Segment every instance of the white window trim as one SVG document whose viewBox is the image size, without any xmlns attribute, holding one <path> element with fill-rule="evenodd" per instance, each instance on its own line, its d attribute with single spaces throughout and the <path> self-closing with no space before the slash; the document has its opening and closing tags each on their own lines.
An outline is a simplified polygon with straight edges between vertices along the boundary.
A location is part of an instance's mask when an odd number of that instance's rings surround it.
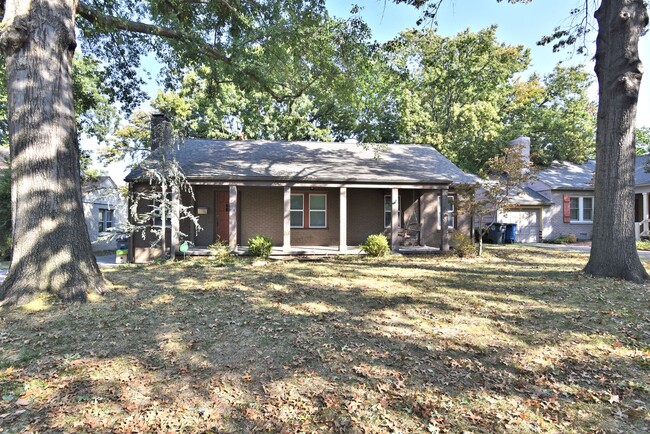
<svg viewBox="0 0 650 434">
<path fill-rule="evenodd" d="M 326 193 L 314 193 L 309 195 L 309 228 L 322 229 L 327 227 L 328 217 L 327 219 L 328 198 Z M 325 200 L 325 205 L 324 210 L 311 210 L 311 200 L 312 196 L 323 196 Z M 313 212 L 323 212 L 325 217 L 324 220 L 324 225 L 318 226 L 312 225 L 312 221 L 311 214 Z"/>
<path fill-rule="evenodd" d="M 305 217 L 304 208 L 304 197 L 305 195 L 301 193 L 293 194 L 292 192 L 291 196 L 300 196 L 302 199 L 302 206 L 300 209 L 296 208 L 291 208 L 291 204 L 290 207 L 290 214 L 294 212 L 300 212 L 302 216 L 301 222 L 302 222 L 300 226 L 297 226 L 291 225 L 290 228 L 300 229 L 304 228 Z"/>
<path fill-rule="evenodd" d="M 384 200 L 383 205 L 384 211 L 383 215 L 384 223 L 384 228 L 391 228 L 392 224 L 392 195 L 384 195 Z M 398 228 L 402 228 L 402 216 L 401 199 L 401 195 L 398 195 Z M 386 224 L 386 216 L 387 212 L 390 216 L 390 219 L 387 220 L 390 222 L 387 226 Z M 386 205 L 387 201 L 390 205 L 391 203 L 391 208 L 387 210 Z"/>
<path fill-rule="evenodd" d="M 455 229 L 455 223 L 456 217 L 455 196 L 449 194 L 448 199 L 448 204 L 452 203 L 453 207 L 451 210 L 447 210 L 448 217 L 447 221 L 448 225 L 447 224 L 448 229 Z M 438 227 L 441 228 L 442 226 L 442 200 L 441 196 L 438 196 Z"/>
<path fill-rule="evenodd" d="M 114 218 L 114 210 L 110 208 L 99 208 L 98 217 L 98 232 L 101 233 L 107 232 L 107 229 L 113 228 Z M 108 213 L 111 215 L 111 219 L 109 220 L 106 218 Z M 104 217 L 100 220 L 99 218 L 100 213 Z M 103 230 L 99 230 L 100 224 L 103 228 Z M 110 222 L 110 226 L 105 225 L 108 222 Z"/>
<path fill-rule="evenodd" d="M 594 201 L 593 196 L 570 196 L 570 199 L 578 199 L 578 220 L 571 219 L 569 223 L 586 223 L 590 224 L 593 223 Z M 588 220 L 584 219 L 584 199 L 586 198 L 591 199 L 592 207 L 591 205 L 592 219 Z"/>
</svg>

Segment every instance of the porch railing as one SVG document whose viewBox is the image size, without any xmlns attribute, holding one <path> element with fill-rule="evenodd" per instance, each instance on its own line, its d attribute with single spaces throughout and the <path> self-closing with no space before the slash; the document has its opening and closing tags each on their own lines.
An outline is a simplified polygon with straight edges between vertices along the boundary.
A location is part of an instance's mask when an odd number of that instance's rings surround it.
<svg viewBox="0 0 650 434">
<path fill-rule="evenodd" d="M 635 222 L 634 224 L 635 232 L 635 237 L 637 241 L 641 239 L 642 237 L 645 238 L 650 238 L 650 223 L 650 219 L 646 219 L 644 220 L 639 222 Z M 647 230 L 643 230 L 644 226 L 647 226 L 649 229 Z"/>
</svg>

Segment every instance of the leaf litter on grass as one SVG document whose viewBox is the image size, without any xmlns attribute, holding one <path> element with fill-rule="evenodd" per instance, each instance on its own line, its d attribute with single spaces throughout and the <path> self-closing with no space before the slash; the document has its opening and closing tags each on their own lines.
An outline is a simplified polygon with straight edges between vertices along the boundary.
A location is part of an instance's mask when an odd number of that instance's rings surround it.
<svg viewBox="0 0 650 434">
<path fill-rule="evenodd" d="M 63 306 L 54 304 L 41 310 L 4 309 L 0 318 L 0 425 L 5 432 L 462 432 L 644 432 L 650 424 L 649 406 L 650 336 L 648 288 L 610 279 L 593 279 L 576 272 L 576 264 L 586 262 L 585 254 L 517 248 L 488 250 L 491 256 L 467 261 L 449 257 L 394 257 L 378 260 L 355 258 L 271 262 L 254 267 L 242 260 L 224 264 L 195 260 L 165 265 L 127 266 L 105 272 L 114 291 L 86 305 Z"/>
</svg>

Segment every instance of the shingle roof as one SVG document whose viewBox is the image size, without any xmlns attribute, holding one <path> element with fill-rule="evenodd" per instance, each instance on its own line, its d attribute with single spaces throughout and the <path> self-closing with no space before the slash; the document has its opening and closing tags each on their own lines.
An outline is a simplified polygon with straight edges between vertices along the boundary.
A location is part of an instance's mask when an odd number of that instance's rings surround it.
<svg viewBox="0 0 650 434">
<path fill-rule="evenodd" d="M 553 204 L 553 202 L 543 195 L 535 191 L 529 187 L 525 187 L 517 192 L 516 199 L 516 203 L 519 205 L 540 205 L 544 206 Z"/>
<path fill-rule="evenodd" d="M 182 169 L 189 180 L 260 181 L 300 181 L 333 182 L 437 183 L 452 182 L 457 183 L 476 182 L 479 178 L 465 173 L 431 146 L 423 145 L 362 145 L 346 143 L 258 141 L 228 141 L 197 139 L 187 139 L 180 147 L 176 155 Z M 135 181 L 142 173 L 142 169 L 136 168 L 126 177 L 126 181 Z"/>
<path fill-rule="evenodd" d="M 547 168 L 540 171 L 535 174 L 536 179 L 546 184 L 552 189 L 564 189 L 587 190 L 594 190 L 593 180 L 595 169 L 595 160 L 590 160 L 581 165 L 568 162 L 559 163 L 555 162 Z"/>
<path fill-rule="evenodd" d="M 645 170 L 646 164 L 650 164 L 650 153 L 649 155 L 637 156 L 635 160 L 635 185 L 639 185 L 650 184 L 650 173 Z"/>
</svg>

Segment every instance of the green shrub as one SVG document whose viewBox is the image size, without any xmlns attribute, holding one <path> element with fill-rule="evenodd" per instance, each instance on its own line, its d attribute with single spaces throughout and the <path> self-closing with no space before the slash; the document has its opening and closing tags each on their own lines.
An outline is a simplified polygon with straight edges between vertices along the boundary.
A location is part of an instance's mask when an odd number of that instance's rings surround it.
<svg viewBox="0 0 650 434">
<path fill-rule="evenodd" d="M 566 244 L 573 243 L 577 242 L 577 238 L 575 234 L 569 234 L 565 235 L 560 235 L 554 239 L 550 239 L 544 240 L 545 243 L 558 244 Z"/>
<path fill-rule="evenodd" d="M 450 239 L 450 244 L 452 248 L 457 256 L 462 258 L 467 257 L 473 257 L 477 255 L 477 250 L 471 237 L 464 233 L 457 231 L 452 233 Z"/>
<path fill-rule="evenodd" d="M 208 246 L 208 250 L 212 251 L 212 257 L 215 259 L 223 259 L 227 258 L 230 254 L 230 250 L 227 245 L 220 241 L 222 240 L 218 240 Z"/>
<path fill-rule="evenodd" d="M 249 252 L 253 257 L 260 258 L 267 258 L 270 256 L 273 243 L 272 239 L 263 235 L 257 235 L 252 237 L 248 240 L 248 244 Z"/>
<path fill-rule="evenodd" d="M 390 251 L 389 243 L 387 239 L 384 235 L 380 234 L 376 234 L 374 235 L 369 235 L 366 240 L 365 243 L 360 246 L 361 250 L 370 256 L 374 257 L 378 257 L 387 255 Z"/>
</svg>

